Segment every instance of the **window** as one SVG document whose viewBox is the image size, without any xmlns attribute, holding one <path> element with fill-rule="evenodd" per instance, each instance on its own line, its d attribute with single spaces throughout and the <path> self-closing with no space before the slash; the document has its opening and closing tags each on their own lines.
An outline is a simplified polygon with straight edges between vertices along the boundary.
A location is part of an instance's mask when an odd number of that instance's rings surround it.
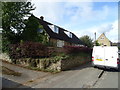
<svg viewBox="0 0 120 90">
<path fill-rule="evenodd" d="M 54 31 L 55 33 L 59 33 L 59 28 L 56 26 L 54 26 Z"/>
<path fill-rule="evenodd" d="M 64 32 L 68 37 L 72 38 L 72 33 L 67 31 L 64 31 Z"/>
<path fill-rule="evenodd" d="M 103 38 L 105 37 L 101 37 L 101 40 L 105 39 Z"/>
<path fill-rule="evenodd" d="M 72 33 L 69 33 L 69 37 L 72 38 Z"/>
<path fill-rule="evenodd" d="M 48 25 L 51 30 L 54 31 L 54 25 Z"/>
<path fill-rule="evenodd" d="M 57 26 L 53 25 L 48 25 L 51 30 L 56 33 L 59 33 L 59 28 Z"/>
<path fill-rule="evenodd" d="M 43 33 L 43 29 L 38 28 L 38 32 L 41 33 Z"/>
<path fill-rule="evenodd" d="M 57 47 L 63 47 L 64 45 L 64 41 L 61 40 L 57 40 Z"/>
</svg>

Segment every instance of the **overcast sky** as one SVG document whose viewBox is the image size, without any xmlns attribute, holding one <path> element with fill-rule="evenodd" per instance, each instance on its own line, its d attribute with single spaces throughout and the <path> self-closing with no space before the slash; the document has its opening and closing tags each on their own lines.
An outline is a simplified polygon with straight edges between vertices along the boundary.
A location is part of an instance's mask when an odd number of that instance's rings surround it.
<svg viewBox="0 0 120 90">
<path fill-rule="evenodd" d="M 78 2 L 80 1 L 74 2 L 68 2 L 70 1 L 64 2 L 54 2 L 56 1 L 48 2 L 43 2 L 36 0 L 32 0 L 32 2 L 36 8 L 33 12 L 34 15 L 38 17 L 43 16 L 44 16 L 44 20 L 45 20 L 63 28 L 67 30 L 72 32 L 79 37 L 86 35 L 89 35 L 94 41 L 94 34 L 96 31 L 97 37 L 97 38 L 104 32 L 105 34 L 108 38 L 110 40 L 113 42 L 117 42 L 118 40 L 118 2 L 92 2 L 94 1 L 88 2 Z"/>
</svg>

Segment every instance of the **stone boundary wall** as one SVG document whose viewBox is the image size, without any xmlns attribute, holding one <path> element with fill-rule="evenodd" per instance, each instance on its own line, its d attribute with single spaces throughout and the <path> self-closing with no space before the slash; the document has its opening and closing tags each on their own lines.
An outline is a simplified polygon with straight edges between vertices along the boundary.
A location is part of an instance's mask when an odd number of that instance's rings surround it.
<svg viewBox="0 0 120 90">
<path fill-rule="evenodd" d="M 86 57 L 77 56 L 75 57 L 70 59 L 60 60 L 56 61 L 48 59 L 44 60 L 40 59 L 35 59 L 27 58 L 19 59 L 15 60 L 15 63 L 23 66 L 27 66 L 28 68 L 28 66 L 38 68 L 42 70 L 58 71 L 62 71 L 74 68 L 75 67 L 76 67 L 89 62 L 91 61 L 91 57 L 90 56 Z"/>
<path fill-rule="evenodd" d="M 46 70 L 57 71 L 61 71 L 61 60 L 57 61 L 55 61 L 47 59 L 46 60 L 40 59 L 36 59 L 26 58 L 22 58 L 24 59 L 19 59 L 15 60 L 15 62 L 13 63 L 18 64 L 22 66 L 29 67 L 39 68 L 37 69 Z"/>
<path fill-rule="evenodd" d="M 11 62 L 11 60 L 8 54 L 6 53 L 0 53 L 0 59 L 8 62 Z"/>
<path fill-rule="evenodd" d="M 83 64 L 85 64 L 91 61 L 91 57 L 89 56 L 85 57 L 77 56 L 75 57 L 70 59 L 62 60 L 61 63 L 61 70 L 66 70 L 71 69 L 75 67 L 79 66 Z"/>
<path fill-rule="evenodd" d="M 91 57 L 89 54 L 87 57 L 83 56 L 76 56 L 69 59 L 59 60 L 55 60 L 47 58 L 46 59 L 42 59 L 38 58 L 38 59 L 27 58 L 23 58 L 15 60 L 12 60 L 12 62 L 8 55 L 4 53 L 5 54 L 0 54 L 0 59 L 7 61 L 11 63 L 13 63 L 26 67 L 32 67 L 37 68 L 43 70 L 58 71 L 62 71 L 74 68 L 75 67 L 76 67 L 89 62 L 91 61 Z"/>
</svg>

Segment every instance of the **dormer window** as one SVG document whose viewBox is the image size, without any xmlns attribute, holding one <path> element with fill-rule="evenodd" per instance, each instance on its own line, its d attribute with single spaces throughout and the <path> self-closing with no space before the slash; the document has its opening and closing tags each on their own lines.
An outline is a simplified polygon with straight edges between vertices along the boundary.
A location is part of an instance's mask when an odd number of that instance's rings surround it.
<svg viewBox="0 0 120 90">
<path fill-rule="evenodd" d="M 54 25 L 48 25 L 51 30 L 54 31 Z"/>
<path fill-rule="evenodd" d="M 56 26 L 54 26 L 54 31 L 55 33 L 59 33 L 59 28 Z"/>
<path fill-rule="evenodd" d="M 72 33 L 69 33 L 69 37 L 72 38 Z"/>
<path fill-rule="evenodd" d="M 64 31 L 64 32 L 68 37 L 72 38 L 72 33 L 67 31 Z"/>
<path fill-rule="evenodd" d="M 53 25 L 48 25 L 51 30 L 56 33 L 59 33 L 59 28 L 57 26 Z"/>
</svg>

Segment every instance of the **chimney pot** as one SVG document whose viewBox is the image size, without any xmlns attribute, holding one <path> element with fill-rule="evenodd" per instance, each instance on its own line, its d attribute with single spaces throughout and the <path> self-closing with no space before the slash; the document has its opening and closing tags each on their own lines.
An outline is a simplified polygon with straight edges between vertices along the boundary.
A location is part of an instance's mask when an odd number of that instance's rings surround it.
<svg viewBox="0 0 120 90">
<path fill-rule="evenodd" d="M 45 18 L 42 16 L 39 18 L 42 20 Z"/>
</svg>

